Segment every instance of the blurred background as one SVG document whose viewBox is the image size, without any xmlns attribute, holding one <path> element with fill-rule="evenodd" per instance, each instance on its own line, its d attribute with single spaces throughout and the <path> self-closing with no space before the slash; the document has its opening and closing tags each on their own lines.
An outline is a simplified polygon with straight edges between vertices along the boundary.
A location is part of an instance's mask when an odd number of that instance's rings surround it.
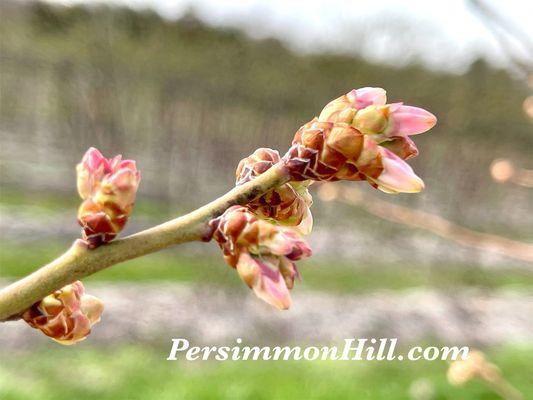
<svg viewBox="0 0 533 400">
<path fill-rule="evenodd" d="M 79 234 L 74 167 L 88 147 L 95 146 L 108 156 L 120 153 L 137 161 L 144 177 L 126 235 L 187 212 L 221 195 L 234 185 L 234 170 L 239 160 L 258 147 L 272 147 L 284 152 L 297 128 L 317 114 L 327 102 L 356 87 L 375 86 L 387 88 L 389 100 L 423 107 L 436 114 L 440 122 L 431 132 L 415 137 L 421 154 L 410 163 L 426 183 L 426 191 L 417 195 L 385 195 L 362 183 L 313 186 L 315 229 L 309 239 L 315 253 L 311 260 L 301 263 L 302 280 L 293 291 L 294 308 L 280 313 L 257 300 L 223 261 L 215 244 L 188 244 L 119 265 L 86 279 L 87 291 L 105 300 L 107 311 L 87 341 L 66 349 L 19 322 L 0 325 L 0 399 L 325 399 L 498 399 L 497 395 L 479 381 L 453 388 L 446 380 L 447 362 L 165 362 L 172 337 L 186 337 L 196 344 L 231 344 L 240 336 L 245 344 L 336 344 L 349 337 L 398 337 L 401 348 L 425 344 L 480 347 L 526 399 L 533 395 L 528 373 L 533 366 L 533 55 L 532 4 L 517 0 L 502 2 L 484 0 L 426 1 L 228 1 L 202 0 L 60 1 L 42 2 L 9 0 L 0 2 L 0 277 L 1 287 L 57 257 Z"/>
</svg>

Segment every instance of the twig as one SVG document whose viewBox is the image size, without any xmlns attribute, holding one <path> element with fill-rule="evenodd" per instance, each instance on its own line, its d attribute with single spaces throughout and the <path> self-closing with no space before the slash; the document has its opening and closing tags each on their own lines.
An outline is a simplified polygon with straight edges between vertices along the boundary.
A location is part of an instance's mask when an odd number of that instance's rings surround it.
<svg viewBox="0 0 533 400">
<path fill-rule="evenodd" d="M 60 257 L 0 291 L 0 321 L 18 319 L 19 315 L 37 301 L 68 284 L 118 263 L 145 255 L 177 244 L 194 241 L 208 240 L 210 236 L 208 221 L 222 214 L 229 207 L 236 204 L 244 205 L 268 191 L 289 181 L 290 177 L 287 168 L 281 162 L 250 182 L 234 188 L 224 195 L 208 204 L 180 217 L 116 241 L 90 251 L 82 240 L 78 240 Z"/>
<path fill-rule="evenodd" d="M 519 391 L 506 380 L 502 377 L 500 375 L 496 381 L 491 381 L 485 380 L 485 382 L 489 388 L 503 399 L 506 400 L 524 400 L 523 394 Z"/>
</svg>

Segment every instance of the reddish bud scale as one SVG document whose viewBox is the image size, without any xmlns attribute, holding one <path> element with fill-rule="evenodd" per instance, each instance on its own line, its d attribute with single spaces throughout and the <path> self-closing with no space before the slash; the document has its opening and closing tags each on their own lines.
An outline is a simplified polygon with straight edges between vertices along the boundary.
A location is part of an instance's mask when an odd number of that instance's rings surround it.
<svg viewBox="0 0 533 400">
<path fill-rule="evenodd" d="M 412 139 L 407 136 L 403 137 L 392 137 L 391 140 L 385 141 L 379 145 L 386 148 L 401 158 L 401 159 L 406 160 L 417 156 L 419 152 L 418 149 Z"/>
<path fill-rule="evenodd" d="M 260 217 L 282 225 L 293 226 L 297 226 L 301 232 L 306 234 L 310 232 L 312 225 L 312 216 L 310 211 L 310 207 L 312 203 L 312 198 L 307 189 L 310 182 L 298 183 L 292 182 L 280 186 L 271 190 L 262 196 L 246 205 L 247 207 Z M 259 148 L 252 155 L 240 161 L 236 171 L 236 184 L 240 185 L 251 180 L 265 172 L 281 160 L 278 152 L 274 150 L 266 148 Z"/>
<path fill-rule="evenodd" d="M 128 216 L 131 210 L 122 210 L 113 203 L 109 202 L 103 204 L 99 203 L 94 203 L 91 199 L 87 199 L 81 205 L 78 211 L 78 221 L 82 229 L 82 234 L 83 238 L 88 244 L 90 248 L 94 248 L 104 243 L 107 243 L 114 239 L 117 235 L 124 227 L 128 219 Z"/>
<path fill-rule="evenodd" d="M 377 144 L 356 129 L 344 123 L 320 122 L 316 118 L 302 126 L 297 132 L 293 140 L 292 146 L 284 157 L 284 161 L 288 166 L 294 179 L 298 181 L 308 180 L 327 181 L 349 180 L 354 181 L 364 180 L 368 177 L 375 178 L 379 176 L 382 170 L 381 156 L 377 148 Z"/>
<path fill-rule="evenodd" d="M 103 303 L 95 297 L 85 294 L 84 287 L 79 280 L 51 294 L 35 304 L 23 313 L 22 318 L 32 327 L 40 330 L 45 334 L 61 344 L 70 345 L 85 339 L 90 332 L 93 325 L 99 322 L 103 309 Z"/>
</svg>

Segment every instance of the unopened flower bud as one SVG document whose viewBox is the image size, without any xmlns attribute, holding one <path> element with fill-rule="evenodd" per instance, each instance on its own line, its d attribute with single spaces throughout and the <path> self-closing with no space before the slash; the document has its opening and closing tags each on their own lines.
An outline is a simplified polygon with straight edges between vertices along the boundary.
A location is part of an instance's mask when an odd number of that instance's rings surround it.
<svg viewBox="0 0 533 400">
<path fill-rule="evenodd" d="M 436 124 L 436 118 L 430 113 L 418 107 L 405 106 L 401 103 L 386 104 L 385 90 L 378 88 L 365 88 L 354 90 L 330 102 L 322 111 L 318 119 L 314 119 L 301 127 L 296 133 L 290 149 L 283 159 L 295 181 L 313 180 L 324 181 L 349 180 L 367 180 L 372 186 L 388 193 L 412 193 L 421 191 L 424 187 L 423 182 L 403 160 L 416 156 L 418 152 L 415 143 L 407 136 L 424 132 Z"/>
<path fill-rule="evenodd" d="M 400 103 L 395 104 L 390 104 L 390 110 L 389 127 L 387 127 L 386 135 L 389 137 L 399 136 L 414 135 L 422 133 L 427 131 L 434 127 L 437 121 L 436 117 L 431 113 L 421 108 L 411 106 L 407 106 Z"/>
<path fill-rule="evenodd" d="M 306 180 L 331 181 L 344 180 L 357 181 L 369 178 L 377 178 L 383 170 L 379 148 L 377 143 L 354 128 L 342 123 L 337 124 L 320 122 L 315 119 L 301 127 L 296 134 L 291 148 L 284 158 L 294 180 Z"/>
<path fill-rule="evenodd" d="M 425 132 L 433 127 L 436 123 L 436 116 L 421 108 L 403 105 L 403 103 L 386 104 L 386 92 L 380 88 L 362 88 L 350 92 L 329 103 L 322 111 L 318 119 L 323 122 L 346 123 L 353 126 L 363 133 L 376 136 L 372 138 L 379 143 L 392 137 L 413 135 Z"/>
<path fill-rule="evenodd" d="M 451 363 L 447 372 L 447 378 L 450 383 L 455 386 L 461 386 L 475 378 L 481 379 L 493 383 L 498 382 L 501 377 L 501 373 L 498 367 L 494 364 L 489 362 L 481 351 L 470 351 L 465 360 L 456 360 Z"/>
<path fill-rule="evenodd" d="M 94 190 L 96 190 L 99 184 L 109 167 L 109 161 L 103 157 L 101 153 L 96 149 L 91 147 L 84 155 L 80 164 L 77 165 L 77 185 L 78 191 L 82 199 L 88 198 Z"/>
<path fill-rule="evenodd" d="M 311 183 L 309 180 L 302 182 L 290 182 L 273 189 L 249 203 L 247 205 L 256 215 L 271 222 L 283 225 L 296 227 L 303 234 L 309 234 L 312 228 L 312 215 L 310 209 L 312 202 L 312 198 L 307 188 Z M 241 160 L 236 171 L 236 184 L 239 185 L 251 180 L 265 172 L 280 161 L 279 153 L 275 150 L 264 148 L 260 148 L 247 158 Z"/>
<path fill-rule="evenodd" d="M 90 247 L 96 247 L 103 243 L 109 242 L 123 229 L 132 210 L 140 180 L 140 173 L 137 169 L 134 160 L 125 160 L 119 155 L 107 160 L 96 148 L 90 148 L 86 153 L 77 168 L 77 185 L 79 193 L 84 201 L 78 211 L 78 222 L 82 227 L 83 237 L 88 243 Z"/>
<path fill-rule="evenodd" d="M 357 111 L 372 105 L 384 105 L 386 102 L 386 94 L 385 90 L 378 88 L 365 87 L 360 89 L 354 89 L 348 93 L 332 101 L 325 106 L 318 119 L 324 122 L 339 122 L 351 124 Z"/>
<path fill-rule="evenodd" d="M 242 280 L 253 290 L 257 297 L 269 304 L 281 310 L 289 309 L 292 304 L 289 288 L 283 277 L 279 268 L 280 261 L 279 257 L 266 256 L 262 257 L 252 256 L 250 253 L 242 252 L 239 258 L 239 261 L 236 266 L 237 271 Z"/>
<path fill-rule="evenodd" d="M 418 193 L 424 189 L 424 182 L 417 176 L 409 165 L 399 157 L 390 151 L 380 146 L 379 149 L 381 157 L 382 172 L 375 178 L 367 177 L 369 181 L 370 181 L 377 185 L 377 188 L 387 193 Z"/>
<path fill-rule="evenodd" d="M 278 226 L 258 218 L 245 207 L 232 206 L 223 215 L 210 222 L 213 229 L 213 238 L 222 249 L 226 262 L 237 270 L 241 278 L 254 292 L 258 297 L 279 309 L 286 309 L 290 307 L 291 301 L 289 291 L 294 285 L 295 278 L 299 276 L 294 261 L 311 256 L 311 250 L 307 244 L 295 230 L 287 227 Z"/>
<path fill-rule="evenodd" d="M 359 172 L 353 162 L 358 159 L 363 148 L 364 135 L 353 127 L 343 123 L 336 124 L 329 122 L 320 122 L 315 118 L 300 128 L 296 133 L 291 147 L 285 156 L 284 161 L 290 170 L 294 180 L 299 181 L 311 180 L 326 181 L 334 181 L 342 179 L 349 180 L 362 180 Z"/>
<path fill-rule="evenodd" d="M 70 345 L 76 343 L 85 339 L 89 334 L 93 325 L 100 321 L 100 317 L 104 307 L 102 302 L 95 297 L 84 293 L 84 286 L 79 280 L 49 295 L 35 304 L 23 313 L 22 318 L 32 327 L 40 330 L 46 335 L 58 342 L 65 345 Z"/>
<path fill-rule="evenodd" d="M 383 132 L 386 128 L 388 124 L 388 106 L 375 106 L 371 105 L 357 112 L 352 122 L 355 127 L 360 131 L 365 134 L 375 134 Z"/>
</svg>

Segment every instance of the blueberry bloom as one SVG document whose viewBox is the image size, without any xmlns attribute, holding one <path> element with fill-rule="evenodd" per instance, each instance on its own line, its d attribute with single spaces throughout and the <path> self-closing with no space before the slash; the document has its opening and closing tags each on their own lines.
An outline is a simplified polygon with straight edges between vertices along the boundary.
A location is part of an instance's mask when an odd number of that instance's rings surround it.
<svg viewBox="0 0 533 400">
<path fill-rule="evenodd" d="M 135 160 L 123 160 L 120 155 L 107 160 L 96 148 L 90 148 L 85 154 L 77 168 L 77 185 L 80 196 L 84 200 L 78 211 L 78 221 L 82 229 L 83 237 L 92 248 L 113 240 L 124 227 L 132 210 L 140 180 L 140 173 L 136 168 Z"/>
<path fill-rule="evenodd" d="M 58 342 L 65 345 L 70 345 L 76 343 L 85 339 L 91 331 L 92 326 L 100 321 L 100 317 L 103 311 L 103 304 L 98 298 L 86 294 L 82 282 L 77 281 L 49 295 L 25 311 L 22 317 L 31 327 L 41 330 L 46 335 Z"/>
<path fill-rule="evenodd" d="M 388 193 L 414 193 L 423 190 L 424 186 L 423 182 L 405 161 L 417 155 L 419 150 L 409 136 L 425 132 L 435 125 L 436 119 L 434 115 L 425 110 L 400 103 L 386 104 L 386 92 L 380 88 L 362 88 L 350 92 L 328 103 L 319 116 L 301 127 L 296 133 L 291 148 L 284 158 L 296 181 L 314 180 L 325 181 L 348 180 L 366 180 L 374 187 Z"/>
<path fill-rule="evenodd" d="M 210 222 L 213 229 L 213 238 L 218 244 L 222 250 L 227 263 L 236 269 L 240 277 L 254 292 L 261 299 L 279 309 L 288 309 L 292 303 L 289 290 L 293 288 L 295 279 L 299 274 L 294 261 L 311 256 L 311 250 L 303 238 L 292 228 L 279 226 L 258 218 L 245 207 L 233 206 L 218 218 Z"/>
</svg>

